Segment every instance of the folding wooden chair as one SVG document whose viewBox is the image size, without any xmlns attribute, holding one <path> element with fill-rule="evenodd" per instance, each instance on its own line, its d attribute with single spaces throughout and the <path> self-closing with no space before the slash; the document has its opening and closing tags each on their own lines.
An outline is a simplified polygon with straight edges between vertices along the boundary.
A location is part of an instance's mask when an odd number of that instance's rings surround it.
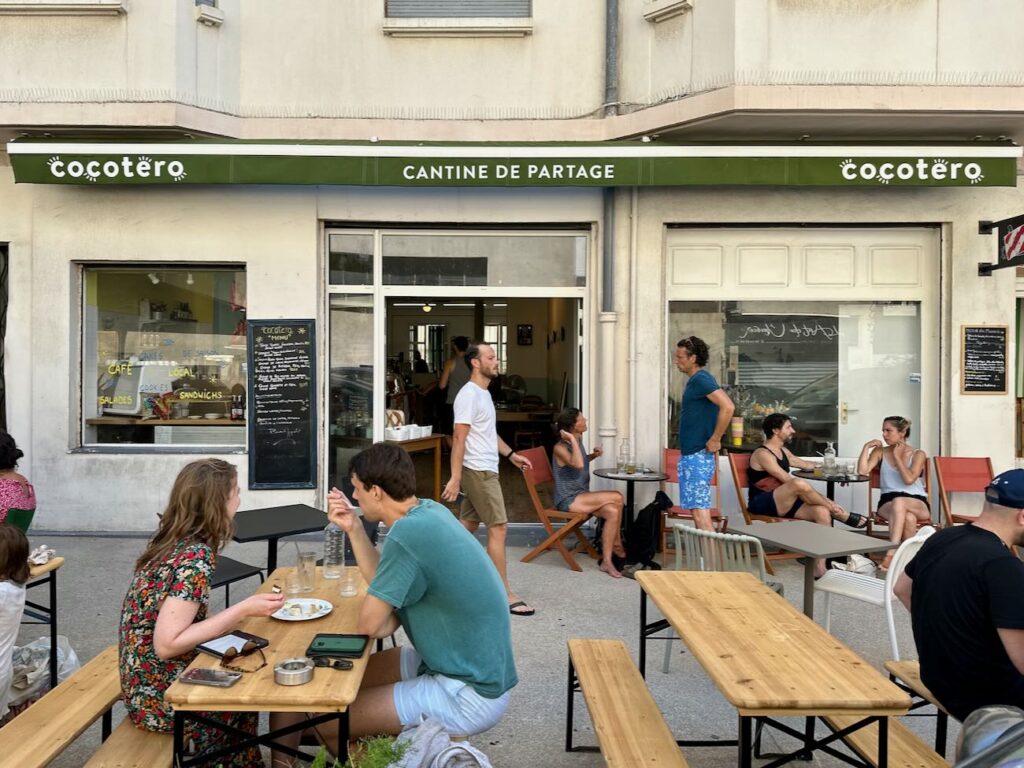
<svg viewBox="0 0 1024 768">
<path fill-rule="evenodd" d="M 991 481 L 994 475 L 990 458 L 934 456 L 934 464 L 939 497 L 946 526 L 975 521 L 977 515 L 959 515 L 952 512 L 949 496 L 950 493 L 983 493 L 986 487 Z"/>
<path fill-rule="evenodd" d="M 868 487 L 867 510 L 867 525 L 865 531 L 867 535 L 879 538 L 888 538 L 889 534 L 888 530 L 881 533 L 877 532 L 876 528 L 888 528 L 890 522 L 878 516 L 874 498 L 874 491 L 880 488 L 880 466 L 876 466 L 871 472 Z M 926 464 L 922 477 L 927 498 L 931 499 L 930 486 L 930 473 Z M 941 528 L 941 523 L 937 524 L 932 520 L 922 522 L 918 520 L 917 531 L 926 526 Z"/>
<path fill-rule="evenodd" d="M 749 487 L 748 472 L 750 460 L 750 454 L 728 453 L 728 457 L 734 485 L 740 509 L 746 523 L 749 524 L 755 520 L 771 523 L 780 523 L 795 519 L 753 514 L 749 512 L 747 505 L 747 496 L 745 492 Z M 797 553 L 779 551 L 765 552 L 765 563 L 768 573 L 774 575 L 774 571 L 771 565 L 771 560 L 778 560 L 795 559 L 802 556 Z"/>
<path fill-rule="evenodd" d="M 671 527 L 672 521 L 688 520 L 693 521 L 693 515 L 679 506 L 675 505 L 665 512 L 662 520 L 660 533 L 662 557 L 662 565 L 667 567 L 669 554 L 675 554 L 674 541 L 671 536 Z M 720 515 L 720 488 L 718 479 L 717 456 L 715 467 L 711 482 L 713 492 L 713 507 L 709 509 L 715 531 L 724 532 L 728 519 Z M 680 455 L 680 450 L 666 448 L 663 452 L 663 473 L 669 476 L 663 485 L 661 490 L 665 491 L 665 483 L 678 483 L 678 462 Z"/>
<path fill-rule="evenodd" d="M 545 540 L 520 560 L 526 564 L 547 550 L 552 549 L 560 553 L 570 568 L 582 572 L 582 568 L 576 561 L 563 542 L 566 537 L 574 533 L 587 552 L 595 561 L 599 557 L 597 551 L 579 528 L 593 515 L 562 512 L 543 504 L 538 493 L 538 486 L 547 483 L 554 485 L 550 462 L 543 446 L 516 452 L 530 461 L 532 468 L 523 473 L 524 480 L 536 513 L 549 535 Z M 552 521 L 563 521 L 563 525 L 556 530 Z"/>
</svg>

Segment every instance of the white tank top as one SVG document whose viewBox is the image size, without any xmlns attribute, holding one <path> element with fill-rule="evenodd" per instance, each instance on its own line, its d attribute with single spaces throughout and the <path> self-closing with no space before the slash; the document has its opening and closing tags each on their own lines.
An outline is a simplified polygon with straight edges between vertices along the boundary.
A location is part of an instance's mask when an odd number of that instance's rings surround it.
<svg viewBox="0 0 1024 768">
<path fill-rule="evenodd" d="M 890 464 L 883 455 L 880 465 L 880 490 L 882 494 L 893 492 L 901 492 L 917 496 L 928 496 L 924 486 L 922 476 L 918 476 L 911 484 L 905 484 L 898 470 Z"/>
</svg>

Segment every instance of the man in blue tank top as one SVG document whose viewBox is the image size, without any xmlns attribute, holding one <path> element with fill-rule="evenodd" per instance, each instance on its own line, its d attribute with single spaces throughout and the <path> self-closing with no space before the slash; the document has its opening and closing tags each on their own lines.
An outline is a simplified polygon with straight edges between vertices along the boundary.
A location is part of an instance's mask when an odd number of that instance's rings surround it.
<svg viewBox="0 0 1024 768">
<path fill-rule="evenodd" d="M 709 354 L 708 345 L 698 337 L 690 336 L 677 342 L 674 360 L 678 369 L 689 377 L 683 391 L 679 427 L 679 447 L 681 455 L 678 464 L 680 507 L 690 512 L 698 528 L 712 531 L 710 489 L 722 437 L 734 412 L 734 404 L 711 374 L 705 370 Z"/>
</svg>

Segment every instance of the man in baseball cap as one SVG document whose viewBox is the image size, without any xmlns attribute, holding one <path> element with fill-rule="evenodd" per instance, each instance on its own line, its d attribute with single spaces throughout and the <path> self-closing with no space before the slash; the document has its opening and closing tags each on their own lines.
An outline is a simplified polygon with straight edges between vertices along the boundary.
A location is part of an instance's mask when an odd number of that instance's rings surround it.
<svg viewBox="0 0 1024 768">
<path fill-rule="evenodd" d="M 922 680 L 950 714 L 961 720 L 977 708 L 993 705 L 1024 706 L 1024 565 L 1013 549 L 1024 544 L 1024 470 L 1014 469 L 996 476 L 986 488 L 983 510 L 974 523 L 944 529 L 930 536 L 896 583 L 895 594 L 911 612 L 913 632 L 919 655 Z"/>
</svg>

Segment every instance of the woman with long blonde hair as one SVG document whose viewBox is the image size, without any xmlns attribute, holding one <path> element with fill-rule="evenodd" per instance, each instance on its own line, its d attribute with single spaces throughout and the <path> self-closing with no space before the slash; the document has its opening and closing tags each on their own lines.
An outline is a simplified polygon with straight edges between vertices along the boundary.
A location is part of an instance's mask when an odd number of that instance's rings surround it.
<svg viewBox="0 0 1024 768">
<path fill-rule="evenodd" d="M 196 645 L 230 632 L 246 616 L 268 616 L 283 606 L 283 595 L 258 593 L 212 616 L 207 616 L 210 585 L 217 553 L 232 538 L 233 520 L 240 502 L 236 467 L 226 461 L 211 458 L 190 462 L 177 476 L 157 530 L 136 563 L 134 576 L 123 602 L 119 638 L 120 673 L 123 702 L 134 724 L 146 730 L 169 732 L 173 730 L 173 712 L 164 699 L 164 692 L 196 656 Z M 217 729 L 192 724 L 186 728 L 186 745 L 191 739 L 196 755 L 229 745 L 233 740 Z M 256 735 L 256 713 L 202 713 L 207 717 Z M 264 765 L 258 747 L 238 752 L 222 765 L 237 768 Z"/>
</svg>

